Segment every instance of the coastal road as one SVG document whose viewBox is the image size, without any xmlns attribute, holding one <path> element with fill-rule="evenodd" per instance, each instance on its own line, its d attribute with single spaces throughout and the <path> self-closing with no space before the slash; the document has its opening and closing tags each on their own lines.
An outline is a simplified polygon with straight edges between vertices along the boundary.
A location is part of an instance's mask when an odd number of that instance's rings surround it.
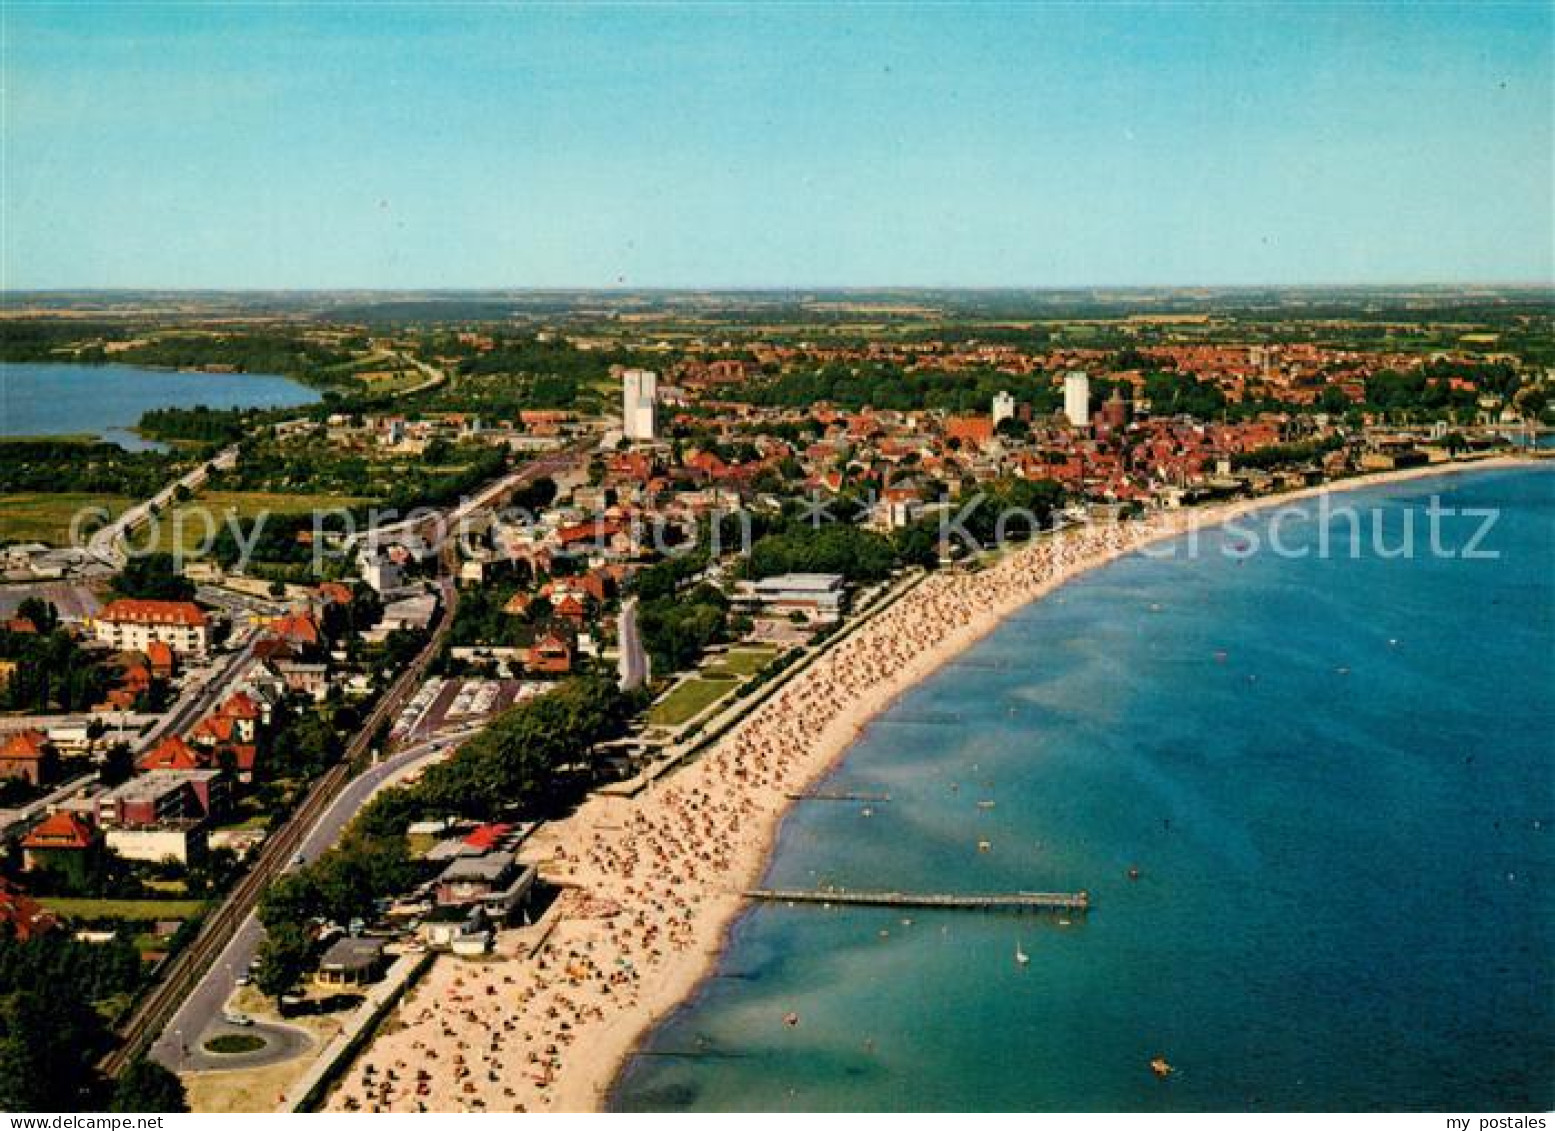
<svg viewBox="0 0 1555 1131">
<path fill-rule="evenodd" d="M 249 912 L 209 970 L 185 999 L 151 1049 L 152 1057 L 174 1071 L 208 1067 L 209 1055 L 201 1053 L 203 1042 L 223 1031 L 240 1031 L 220 1020 L 225 1006 L 256 953 L 264 933 L 255 913 Z M 410 747 L 386 758 L 350 781 L 306 832 L 293 853 L 310 862 L 336 842 L 348 824 L 380 788 L 440 757 L 479 728 L 464 728 Z M 273 1056 L 264 1063 L 273 1063 L 300 1054 L 306 1048 L 294 1047 L 285 1055 Z"/>
<path fill-rule="evenodd" d="M 338 764 L 321 776 L 291 818 L 260 847 L 258 857 L 224 900 L 208 917 L 193 942 L 171 960 L 160 981 L 145 995 L 120 1030 L 121 1044 L 103 1060 L 103 1070 L 114 1077 L 155 1040 L 157 1059 L 181 1060 L 185 1033 L 202 1033 L 228 996 L 259 942 L 253 913 L 262 892 L 300 851 L 306 860 L 331 843 L 367 796 L 352 789 L 353 767 L 361 765 L 380 729 L 395 718 L 420 684 L 433 657 L 439 652 L 457 614 L 458 592 L 451 580 L 457 550 L 450 540 L 442 552 L 443 574 L 438 581 L 444 609 L 439 623 L 422 650 L 379 701 Z M 528 480 L 566 468 L 596 441 L 592 438 L 532 462 L 487 486 L 443 516 L 448 526 L 457 526 L 460 519 Z M 354 805 L 338 810 L 338 825 L 320 842 L 310 834 L 344 790 L 357 799 Z M 247 940 L 228 956 L 227 951 L 240 937 Z"/>
</svg>

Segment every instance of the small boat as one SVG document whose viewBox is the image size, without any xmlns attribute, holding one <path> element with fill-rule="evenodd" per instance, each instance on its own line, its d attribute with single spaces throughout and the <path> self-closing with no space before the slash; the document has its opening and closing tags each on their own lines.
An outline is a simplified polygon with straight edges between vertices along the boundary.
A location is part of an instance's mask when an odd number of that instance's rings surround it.
<svg viewBox="0 0 1555 1131">
<path fill-rule="evenodd" d="M 1025 966 L 1029 963 L 1030 957 L 1022 948 L 1018 942 L 1015 948 L 1015 960 L 1018 965 Z"/>
<path fill-rule="evenodd" d="M 796 1027 L 799 1023 L 799 1015 L 795 1012 L 789 1011 L 783 1018 L 784 1024 L 790 1027 Z"/>
<path fill-rule="evenodd" d="M 977 843 L 977 848 L 979 852 L 987 853 L 991 848 L 991 843 L 987 840 L 979 840 Z"/>
<path fill-rule="evenodd" d="M 1175 1070 L 1171 1064 L 1161 1057 L 1155 1057 L 1150 1063 L 1151 1070 L 1157 1077 L 1163 1079 L 1171 1075 Z"/>
<path fill-rule="evenodd" d="M 1061 917 L 1057 919 L 1057 925 L 1061 927 L 1066 927 L 1071 924 L 1071 920 L 1066 917 Z"/>
<path fill-rule="evenodd" d="M 872 807 L 866 806 L 861 811 L 861 816 L 868 818 L 873 816 L 874 811 L 873 811 Z"/>
<path fill-rule="evenodd" d="M 1128 870 L 1127 875 L 1130 880 L 1137 880 L 1141 878 L 1141 870 L 1137 867 L 1130 867 Z"/>
<path fill-rule="evenodd" d="M 981 800 L 977 802 L 977 808 L 985 810 L 989 810 L 995 808 L 996 802 L 992 800 Z"/>
</svg>

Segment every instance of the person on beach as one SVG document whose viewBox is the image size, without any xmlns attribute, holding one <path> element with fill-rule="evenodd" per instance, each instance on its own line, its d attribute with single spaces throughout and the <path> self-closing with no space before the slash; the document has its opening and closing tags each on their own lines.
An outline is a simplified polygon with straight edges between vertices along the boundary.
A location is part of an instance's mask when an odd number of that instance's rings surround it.
<svg viewBox="0 0 1555 1131">
<path fill-rule="evenodd" d="M 440 958 L 334 1093 L 330 1110 L 514 1112 L 593 1109 L 636 1037 L 696 983 L 763 860 L 771 834 L 789 801 L 823 771 L 888 699 L 993 626 L 999 618 L 1070 576 L 1172 530 L 1169 520 L 1159 517 L 1133 526 L 1086 526 L 1025 545 L 976 573 L 931 573 L 891 606 L 830 647 L 705 753 L 636 798 L 595 796 L 569 819 L 544 827 L 530 844 L 550 856 L 542 871 L 569 884 L 552 912 L 557 924 L 532 955 L 521 947 L 540 928 L 502 933 L 494 961 L 475 964 Z M 375 1073 L 373 1062 L 393 1068 Z"/>
</svg>

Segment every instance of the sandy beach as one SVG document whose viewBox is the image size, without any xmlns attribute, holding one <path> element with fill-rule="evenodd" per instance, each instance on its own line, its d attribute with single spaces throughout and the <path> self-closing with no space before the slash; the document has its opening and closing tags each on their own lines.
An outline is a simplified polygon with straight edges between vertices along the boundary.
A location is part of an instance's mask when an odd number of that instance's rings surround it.
<svg viewBox="0 0 1555 1131">
<path fill-rule="evenodd" d="M 1084 572 L 1160 540 L 1323 493 L 1527 462 L 1509 457 L 1368 476 L 1299 492 L 1158 514 L 1134 523 L 1077 527 L 1011 550 L 978 572 L 936 572 L 830 647 L 702 755 L 636 798 L 594 796 L 570 818 L 544 827 L 528 845 L 548 879 L 568 886 L 551 912 L 555 924 L 534 955 L 519 950 L 524 932 L 505 932 L 496 955 L 484 962 L 441 958 L 342 1078 L 326 1106 L 333 1111 L 588 1111 L 600 1108 L 622 1063 L 650 1027 L 691 993 L 716 961 L 728 929 L 746 905 L 741 893 L 759 879 L 789 800 L 828 771 L 869 721 L 903 692 L 995 628 L 1006 616 Z"/>
</svg>

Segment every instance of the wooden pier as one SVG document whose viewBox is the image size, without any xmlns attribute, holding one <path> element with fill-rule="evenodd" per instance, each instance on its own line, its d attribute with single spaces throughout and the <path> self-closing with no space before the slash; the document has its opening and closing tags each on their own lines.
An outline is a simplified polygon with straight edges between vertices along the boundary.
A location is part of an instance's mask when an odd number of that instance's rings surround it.
<svg viewBox="0 0 1555 1131">
<path fill-rule="evenodd" d="M 1019 912 L 1052 912 L 1063 911 L 1083 913 L 1089 910 L 1090 900 L 1087 892 L 940 893 L 917 893 L 881 891 L 835 890 L 750 889 L 745 892 L 746 897 L 757 901 L 838 905 Z"/>
<path fill-rule="evenodd" d="M 929 725 L 960 725 L 964 720 L 964 716 L 958 713 L 944 712 L 925 712 L 919 713 L 897 712 L 889 712 L 872 721 L 871 726 L 892 725 L 924 726 Z"/>
</svg>

